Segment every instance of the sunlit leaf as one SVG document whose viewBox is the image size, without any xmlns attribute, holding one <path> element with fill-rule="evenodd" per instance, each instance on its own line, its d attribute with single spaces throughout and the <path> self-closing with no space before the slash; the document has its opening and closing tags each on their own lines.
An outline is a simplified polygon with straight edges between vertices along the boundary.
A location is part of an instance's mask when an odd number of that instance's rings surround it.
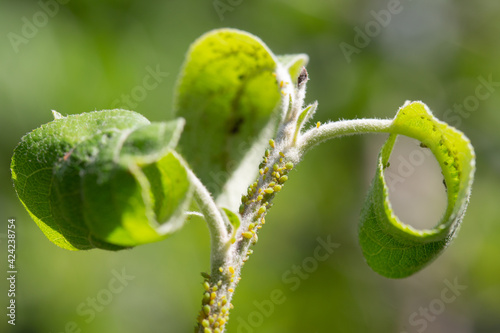
<svg viewBox="0 0 500 333">
<path fill-rule="evenodd" d="M 424 104 L 420 102 L 406 103 L 399 111 L 394 119 L 390 129 L 391 134 L 379 154 L 376 174 L 362 212 L 359 235 L 363 253 L 369 265 L 377 272 L 385 276 L 393 278 L 400 278 L 408 276 L 418 271 L 438 256 L 440 252 L 447 247 L 458 231 L 468 203 L 475 167 L 475 155 L 469 140 L 460 132 L 454 128 L 436 119 Z M 433 229 L 423 230 L 417 230 L 399 220 L 392 210 L 388 194 L 388 190 L 384 177 L 384 169 L 388 164 L 389 160 L 396 138 L 399 134 L 414 138 L 420 141 L 431 150 L 440 165 L 447 187 L 447 210 L 439 222 Z"/>
<path fill-rule="evenodd" d="M 260 39 L 248 33 L 232 29 L 221 29 L 204 34 L 191 46 L 178 82 L 175 106 L 176 114 L 186 119 L 185 129 L 179 144 L 180 151 L 197 175 L 216 198 L 221 192 L 246 155 L 254 151 L 262 154 L 265 143 L 272 136 L 276 124 L 274 114 L 280 100 L 280 93 L 276 73 L 277 62 L 275 57 Z M 261 134 L 270 127 L 271 131 L 262 141 Z M 248 180 L 254 177 L 253 173 Z"/>
<path fill-rule="evenodd" d="M 190 201 L 192 191 L 185 167 L 180 157 L 171 150 L 176 146 L 184 121 L 180 119 L 166 123 L 151 123 L 144 117 L 134 112 L 121 110 L 108 110 L 57 118 L 26 135 L 15 150 L 11 166 L 15 189 L 21 201 L 45 235 L 58 246 L 72 250 L 99 248 L 113 250 L 159 240 L 164 238 L 181 226 L 184 220 L 183 209 Z"/>
</svg>

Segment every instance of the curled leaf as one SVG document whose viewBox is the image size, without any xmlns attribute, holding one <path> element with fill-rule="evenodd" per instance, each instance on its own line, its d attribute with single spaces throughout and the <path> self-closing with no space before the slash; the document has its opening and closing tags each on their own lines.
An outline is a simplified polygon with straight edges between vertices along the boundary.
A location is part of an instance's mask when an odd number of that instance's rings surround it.
<svg viewBox="0 0 500 333">
<path fill-rule="evenodd" d="M 21 201 L 31 216 L 48 238 L 58 246 L 72 250 L 99 248 L 113 250 L 156 241 L 164 238 L 181 226 L 184 220 L 183 209 L 190 202 L 192 190 L 182 159 L 173 151 L 182 130 L 184 120 L 180 119 L 166 123 L 151 123 L 144 117 L 134 112 L 121 110 L 108 110 L 57 118 L 26 135 L 15 149 L 11 166 L 15 189 Z"/>
<path fill-rule="evenodd" d="M 398 112 L 389 130 L 390 134 L 379 155 L 375 177 L 363 208 L 359 230 L 360 242 L 364 256 L 371 268 L 380 274 L 392 278 L 400 278 L 408 276 L 418 271 L 433 260 L 447 247 L 458 231 L 468 203 L 475 169 L 475 154 L 469 140 L 463 133 L 436 119 L 422 102 L 412 102 L 404 105 Z M 438 224 L 432 229 L 418 230 L 400 221 L 392 210 L 383 171 L 389 160 L 397 135 L 404 135 L 418 140 L 432 151 L 442 170 L 447 187 L 447 209 Z"/>
</svg>

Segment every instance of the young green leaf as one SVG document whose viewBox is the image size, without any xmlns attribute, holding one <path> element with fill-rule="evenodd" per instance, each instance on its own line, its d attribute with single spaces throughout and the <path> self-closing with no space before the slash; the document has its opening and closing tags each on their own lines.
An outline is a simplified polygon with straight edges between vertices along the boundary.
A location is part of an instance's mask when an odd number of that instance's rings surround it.
<svg viewBox="0 0 500 333">
<path fill-rule="evenodd" d="M 108 110 L 58 118 L 27 134 L 15 149 L 11 166 L 15 189 L 21 201 L 45 235 L 58 246 L 72 250 L 99 248 L 111 250 L 161 240 L 183 224 L 183 208 L 190 202 L 192 190 L 184 164 L 179 156 L 172 152 L 179 138 L 184 121 L 180 119 L 166 123 L 151 123 L 144 117 L 134 112 L 121 110 Z"/>
<path fill-rule="evenodd" d="M 307 65 L 309 59 L 308 55 L 304 54 L 289 54 L 287 55 L 281 55 L 277 56 L 278 60 L 282 67 L 284 67 L 288 72 L 294 84 L 297 84 L 297 79 L 303 67 Z"/>
<path fill-rule="evenodd" d="M 275 110 L 281 100 L 276 71 L 277 63 L 276 58 L 260 39 L 248 33 L 232 29 L 220 29 L 205 34 L 191 45 L 178 82 L 175 104 L 176 114 L 186 119 L 186 125 L 178 147 L 196 174 L 216 198 L 221 193 L 224 186 L 249 152 L 257 150 L 261 153 L 261 149 L 254 147 L 259 142 L 269 140 L 261 140 L 261 133 L 267 129 L 276 127 Z M 255 175 L 251 174 L 249 182 Z M 244 183 L 242 190 L 246 187 Z"/>
<path fill-rule="evenodd" d="M 232 230 L 231 231 L 233 236 L 233 238 L 235 234 L 241 223 L 239 215 L 226 208 L 222 208 L 223 214 L 224 212 L 223 217 L 228 225 L 230 225 Z"/>
<path fill-rule="evenodd" d="M 361 246 L 366 259 L 371 268 L 380 274 L 392 278 L 402 278 L 417 272 L 434 259 L 447 247 L 458 231 L 468 203 L 475 167 L 475 155 L 469 140 L 464 134 L 442 122 L 436 119 L 424 104 L 420 102 L 406 103 L 398 112 L 390 127 L 390 135 L 379 154 L 376 174 L 362 212 L 359 234 Z M 430 149 L 435 156 L 442 170 L 447 187 L 448 205 L 445 213 L 434 229 L 424 230 L 418 230 L 400 221 L 392 210 L 388 195 L 388 189 L 383 175 L 384 168 L 387 164 L 396 139 L 399 134 L 417 139 Z"/>
<path fill-rule="evenodd" d="M 305 124 L 306 123 L 311 119 L 316 111 L 318 104 L 316 101 L 315 103 L 308 105 L 300 114 L 297 119 L 295 132 L 294 137 L 294 141 L 296 141 L 298 136 L 302 129 Z"/>
</svg>

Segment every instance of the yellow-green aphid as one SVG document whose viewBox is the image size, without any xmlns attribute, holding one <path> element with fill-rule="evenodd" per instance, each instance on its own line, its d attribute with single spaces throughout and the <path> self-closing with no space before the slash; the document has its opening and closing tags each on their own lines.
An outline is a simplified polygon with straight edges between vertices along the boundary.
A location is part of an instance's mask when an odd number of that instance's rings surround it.
<svg viewBox="0 0 500 333">
<path fill-rule="evenodd" d="M 279 168 L 278 164 L 274 164 L 273 166 L 273 170 L 276 171 L 280 170 L 279 169 Z"/>
<path fill-rule="evenodd" d="M 284 153 L 280 151 L 279 154 L 281 157 L 285 157 L 285 154 Z"/>
<path fill-rule="evenodd" d="M 203 284 L 204 289 L 207 291 L 211 290 L 210 289 L 210 286 L 208 282 L 205 281 Z"/>
<path fill-rule="evenodd" d="M 278 181 L 278 182 L 282 184 L 286 182 L 288 179 L 289 178 L 285 175 L 284 175 L 280 177 Z"/>
<path fill-rule="evenodd" d="M 271 184 L 270 182 L 268 186 L 270 187 L 274 187 L 276 185 L 275 182 L 271 182 Z"/>
<path fill-rule="evenodd" d="M 242 214 L 243 214 L 245 209 L 245 205 L 243 204 L 242 203 L 239 207 L 239 213 Z"/>
<path fill-rule="evenodd" d="M 260 215 L 264 213 L 265 211 L 266 213 L 266 208 L 265 206 L 261 206 L 258 211 L 259 216 Z"/>
<path fill-rule="evenodd" d="M 265 151 L 265 157 L 269 157 L 270 155 L 270 151 L 271 150 L 267 149 Z"/>
<path fill-rule="evenodd" d="M 258 242 L 258 238 L 257 234 L 255 234 L 253 239 L 252 240 L 252 244 L 254 244 Z"/>
<path fill-rule="evenodd" d="M 275 143 L 273 139 L 270 139 L 269 142 L 270 147 L 274 149 L 275 147 Z"/>
<path fill-rule="evenodd" d="M 259 169 L 259 174 L 262 175 L 264 174 L 264 170 L 263 169 Z"/>
<path fill-rule="evenodd" d="M 211 329 L 209 328 L 205 328 L 204 331 L 204 333 L 213 333 Z"/>
<path fill-rule="evenodd" d="M 269 167 L 266 166 L 264 170 L 264 173 L 267 173 L 269 171 Z"/>
<path fill-rule="evenodd" d="M 285 169 L 292 170 L 294 166 L 292 162 L 287 162 L 285 166 L 287 168 Z"/>
<path fill-rule="evenodd" d="M 253 233 L 251 232 L 244 232 L 243 231 L 242 236 L 247 239 L 251 239 L 253 237 Z"/>
<path fill-rule="evenodd" d="M 274 192 L 278 192 L 281 191 L 282 187 L 281 185 L 275 185 L 273 188 Z"/>
<path fill-rule="evenodd" d="M 279 172 L 275 172 L 274 178 L 275 177 L 277 179 L 279 179 L 281 175 L 280 174 Z"/>
<path fill-rule="evenodd" d="M 321 122 L 318 121 L 316 125 L 316 128 L 319 128 L 321 126 Z"/>
<path fill-rule="evenodd" d="M 206 304 L 203 308 L 204 313 L 208 316 L 210 313 L 210 306 L 207 305 Z"/>
<path fill-rule="evenodd" d="M 211 277 L 208 273 L 204 272 L 201 272 L 202 277 L 204 277 L 206 279 L 210 279 Z"/>
<path fill-rule="evenodd" d="M 270 194 L 274 193 L 274 190 L 271 188 L 266 188 L 264 191 L 265 193 Z"/>
<path fill-rule="evenodd" d="M 248 227 L 249 232 L 250 231 L 254 229 L 255 225 L 254 223 L 250 223 Z"/>
<path fill-rule="evenodd" d="M 219 290 L 218 289 L 218 286 L 214 285 L 216 286 L 213 286 L 212 290 L 215 291 Z"/>
<path fill-rule="evenodd" d="M 256 199 L 257 201 L 261 201 L 263 198 L 262 194 L 261 196 L 260 194 Z"/>
<path fill-rule="evenodd" d="M 208 327 L 210 324 L 208 320 L 206 319 L 205 318 L 202 322 L 202 326 L 204 327 Z"/>
<path fill-rule="evenodd" d="M 248 197 L 244 195 L 242 195 L 241 200 L 241 201 L 244 205 L 248 200 Z"/>
<path fill-rule="evenodd" d="M 204 294 L 202 302 L 204 304 L 208 304 L 210 300 L 210 293 L 207 292 L 205 293 Z"/>
</svg>

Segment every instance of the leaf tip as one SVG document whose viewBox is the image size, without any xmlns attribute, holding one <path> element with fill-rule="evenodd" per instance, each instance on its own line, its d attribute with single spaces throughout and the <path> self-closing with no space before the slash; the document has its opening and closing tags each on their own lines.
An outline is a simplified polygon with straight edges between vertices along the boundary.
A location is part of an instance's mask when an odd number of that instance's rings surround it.
<svg viewBox="0 0 500 333">
<path fill-rule="evenodd" d="M 56 120 L 64 118 L 64 116 L 61 116 L 63 115 L 55 110 L 51 110 L 52 114 L 54 118 L 54 120 Z"/>
</svg>

